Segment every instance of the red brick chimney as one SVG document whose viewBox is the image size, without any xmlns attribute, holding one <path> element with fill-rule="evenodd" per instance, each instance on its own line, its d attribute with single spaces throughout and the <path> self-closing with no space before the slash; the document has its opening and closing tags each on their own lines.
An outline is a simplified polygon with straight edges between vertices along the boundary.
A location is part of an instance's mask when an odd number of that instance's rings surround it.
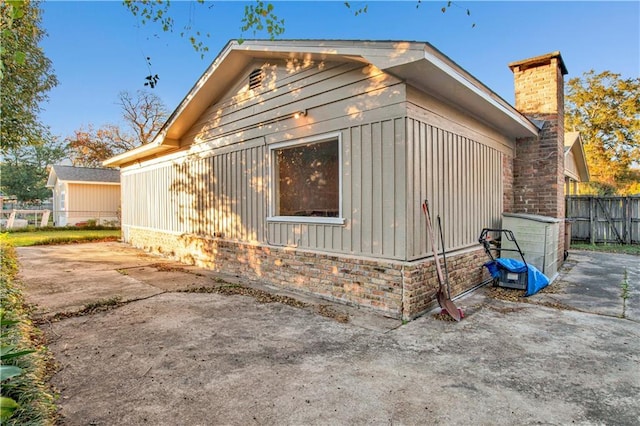
<svg viewBox="0 0 640 426">
<path fill-rule="evenodd" d="M 564 220 L 565 214 L 564 187 L 564 80 L 567 71 L 559 51 L 544 55 L 508 64 L 514 74 L 515 88 L 515 108 L 541 127 L 538 138 L 529 138 L 517 140 L 515 157 L 513 161 L 513 197 L 512 212 L 544 215 Z M 564 242 L 561 237 L 559 253 L 563 252 Z M 560 229 L 564 229 L 563 222 Z"/>
</svg>

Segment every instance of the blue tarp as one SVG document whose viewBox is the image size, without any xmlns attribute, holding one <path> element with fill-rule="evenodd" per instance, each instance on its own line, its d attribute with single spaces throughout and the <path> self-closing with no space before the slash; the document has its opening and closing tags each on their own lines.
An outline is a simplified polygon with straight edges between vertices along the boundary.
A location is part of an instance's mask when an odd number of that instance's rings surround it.
<svg viewBox="0 0 640 426">
<path fill-rule="evenodd" d="M 499 269 L 502 268 L 514 273 L 521 273 L 527 271 L 527 290 L 525 296 L 530 296 L 535 294 L 549 284 L 549 278 L 547 277 L 533 265 L 527 265 L 521 261 L 515 259 L 503 258 L 498 258 L 494 261 L 490 261 L 484 264 L 494 279 L 499 277 Z"/>
</svg>

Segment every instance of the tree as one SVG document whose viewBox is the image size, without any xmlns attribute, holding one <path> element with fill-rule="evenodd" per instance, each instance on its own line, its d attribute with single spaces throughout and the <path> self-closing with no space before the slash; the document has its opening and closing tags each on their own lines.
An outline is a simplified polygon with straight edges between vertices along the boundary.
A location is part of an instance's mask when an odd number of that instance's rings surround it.
<svg viewBox="0 0 640 426">
<path fill-rule="evenodd" d="M 92 126 L 76 130 L 74 136 L 67 139 L 69 155 L 73 164 L 78 166 L 93 167 L 99 167 L 103 161 L 111 157 L 139 146 L 151 142 L 153 137 L 158 133 L 168 116 L 167 109 L 159 97 L 151 93 L 140 90 L 134 96 L 128 92 L 120 92 L 118 103 L 121 107 L 125 124 L 124 128 L 114 125 L 105 125 L 95 131 Z"/>
<path fill-rule="evenodd" d="M 47 92 L 57 85 L 57 80 L 53 72 L 51 63 L 37 43 L 47 34 L 41 29 L 41 12 L 36 2 L 26 1 L 1 1 L 0 6 L 0 65 L 2 90 L 0 92 L 0 139 L 2 143 L 0 150 L 1 154 L 29 145 L 38 145 L 48 131 L 39 121 L 40 104 L 47 100 Z"/>
<path fill-rule="evenodd" d="M 50 165 L 55 164 L 65 158 L 66 154 L 63 146 L 54 140 L 44 143 L 34 144 L 8 150 L 4 155 L 0 168 L 2 178 L 1 187 L 4 194 L 16 196 L 18 201 L 33 204 L 37 204 L 51 196 L 51 190 L 46 187 Z"/>
<path fill-rule="evenodd" d="M 154 94 L 141 90 L 137 90 L 135 97 L 128 92 L 121 92 L 119 95 L 119 104 L 122 109 L 124 121 L 132 132 L 132 136 L 123 135 L 122 138 L 128 140 L 130 145 L 133 147 L 149 143 L 161 128 L 168 116 L 168 110 L 160 98 Z"/>
<path fill-rule="evenodd" d="M 640 78 L 623 79 L 619 74 L 606 71 L 597 74 L 592 70 L 584 73 L 582 78 L 575 78 L 568 81 L 566 90 L 565 131 L 579 131 L 584 141 L 584 146 L 591 177 L 591 190 L 603 194 L 619 192 L 629 178 L 631 165 L 640 163 Z"/>
<path fill-rule="evenodd" d="M 257 0 L 245 6 L 240 28 L 241 34 L 238 42 L 242 43 L 244 34 L 250 31 L 254 37 L 257 33 L 265 32 L 272 41 L 285 32 L 285 20 L 276 14 L 274 3 L 261 0 Z M 138 18 L 142 25 L 152 24 L 157 26 L 164 32 L 173 32 L 175 25 L 171 10 L 171 0 L 123 0 L 123 4 L 133 16 Z M 204 40 L 210 38 L 210 33 L 202 33 L 193 29 L 190 21 L 181 27 L 180 36 L 188 39 L 195 51 L 200 53 L 202 59 L 209 48 Z M 153 88 L 157 85 L 159 79 L 158 75 L 151 72 L 151 66 L 150 57 L 145 57 L 150 74 L 145 77 L 145 86 Z M 368 4 L 364 4 L 359 7 L 352 7 L 351 2 L 344 1 L 344 6 L 356 16 L 366 13 L 368 9 Z M 443 14 L 453 6 L 463 10 L 467 16 L 471 16 L 471 12 L 468 8 L 464 8 L 452 1 L 443 1 L 443 6 L 440 10 Z M 193 4 L 204 5 L 206 0 L 192 0 Z M 415 0 L 415 7 L 419 8 L 423 0 Z M 477 26 L 473 22 L 472 27 Z"/>
</svg>

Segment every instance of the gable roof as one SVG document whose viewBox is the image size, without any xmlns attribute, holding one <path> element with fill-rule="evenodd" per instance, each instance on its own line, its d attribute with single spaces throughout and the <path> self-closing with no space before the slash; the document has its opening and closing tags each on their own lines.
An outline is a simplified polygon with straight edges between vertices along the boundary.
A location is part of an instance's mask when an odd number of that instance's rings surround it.
<svg viewBox="0 0 640 426">
<path fill-rule="evenodd" d="M 171 115 L 152 142 L 106 160 L 102 165 L 114 167 L 146 157 L 176 149 L 180 144 L 180 139 L 208 107 L 221 98 L 240 72 L 255 59 L 294 59 L 338 61 L 370 64 L 426 92 L 454 104 L 503 132 L 513 138 L 537 136 L 539 131 L 535 124 L 470 74 L 427 42 L 399 41 L 298 40 L 246 40 L 241 44 L 233 39 L 223 49 Z"/>
<path fill-rule="evenodd" d="M 81 167 L 61 165 L 53 165 L 50 170 L 47 187 L 55 186 L 56 180 L 68 182 L 81 183 L 103 183 L 114 184 L 120 182 L 120 174 L 119 170 L 102 168 Z"/>
<path fill-rule="evenodd" d="M 567 132 L 564 136 L 564 149 L 565 163 L 569 154 L 571 152 L 577 169 L 578 177 L 580 182 L 589 182 L 589 174 L 585 151 L 584 151 L 582 139 L 579 132 Z M 567 168 L 565 164 L 565 176 L 567 173 Z"/>
</svg>

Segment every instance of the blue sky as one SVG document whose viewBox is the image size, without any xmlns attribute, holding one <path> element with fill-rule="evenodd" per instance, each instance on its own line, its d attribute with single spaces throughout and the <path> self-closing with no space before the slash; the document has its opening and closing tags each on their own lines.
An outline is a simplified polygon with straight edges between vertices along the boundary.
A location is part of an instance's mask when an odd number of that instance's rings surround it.
<svg viewBox="0 0 640 426">
<path fill-rule="evenodd" d="M 640 73 L 640 1 L 617 2 L 522 2 L 456 2 L 444 15 L 440 10 L 447 1 L 423 1 L 418 9 L 416 1 L 383 1 L 351 2 L 352 10 L 347 9 L 342 1 L 273 2 L 278 16 L 285 19 L 284 39 L 355 39 L 428 41 L 506 100 L 513 105 L 513 79 L 507 63 L 559 50 L 570 73 L 565 78 L 579 77 L 590 69 L 620 73 L 625 77 L 638 77 Z M 172 111 L 229 40 L 237 38 L 265 38 L 265 34 L 241 33 L 240 27 L 246 2 L 224 1 L 208 2 L 204 5 L 174 1 L 175 33 L 165 33 L 152 26 L 141 26 L 119 1 L 47 1 L 43 3 L 43 25 L 48 34 L 41 44 L 52 63 L 60 84 L 50 94 L 40 118 L 62 139 L 71 135 L 75 129 L 91 124 L 95 127 L 121 123 L 121 111 L 116 103 L 119 92 L 143 89 L 144 77 L 150 73 L 145 58 L 151 57 L 152 72 L 161 78 L 154 91 Z M 186 24 L 212 35 L 207 41 L 210 50 L 203 59 L 179 33 Z M 368 5 L 368 12 L 354 17 L 353 9 Z M 468 7 L 472 16 L 465 15 Z"/>
</svg>

